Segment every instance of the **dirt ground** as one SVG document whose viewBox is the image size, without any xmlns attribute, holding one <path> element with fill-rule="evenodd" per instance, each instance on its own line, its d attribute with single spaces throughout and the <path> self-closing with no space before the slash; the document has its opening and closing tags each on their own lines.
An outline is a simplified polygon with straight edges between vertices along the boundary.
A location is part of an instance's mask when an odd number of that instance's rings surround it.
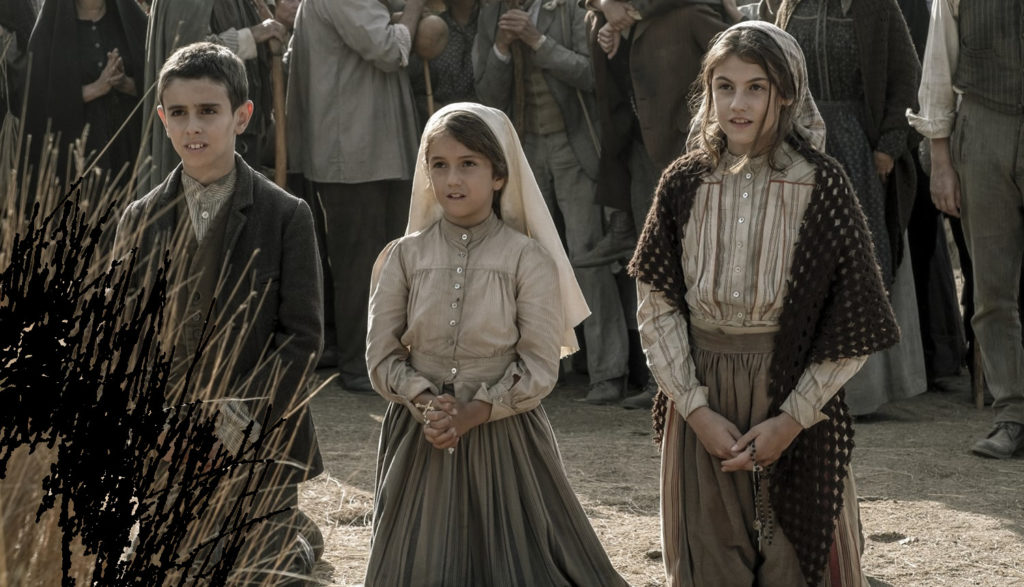
<svg viewBox="0 0 1024 587">
<path fill-rule="evenodd" d="M 854 469 L 866 546 L 863 564 L 873 586 L 1024 586 L 1024 459 L 994 462 L 969 455 L 969 445 L 989 428 L 991 410 L 977 410 L 970 404 L 964 377 L 957 392 L 931 392 L 884 406 L 876 415 L 857 419 Z M 544 403 L 555 430 L 568 476 L 616 568 L 634 586 L 663 586 L 664 576 L 660 553 L 658 489 L 659 456 L 650 438 L 649 414 L 615 407 L 596 407 L 582 403 L 584 384 L 571 381 L 557 388 Z M 317 573 L 326 585 L 359 585 L 368 555 L 376 448 L 385 401 L 376 395 L 350 394 L 331 384 L 313 400 L 313 411 L 328 473 L 302 486 L 301 505 L 323 529 L 327 548 Z"/>
</svg>

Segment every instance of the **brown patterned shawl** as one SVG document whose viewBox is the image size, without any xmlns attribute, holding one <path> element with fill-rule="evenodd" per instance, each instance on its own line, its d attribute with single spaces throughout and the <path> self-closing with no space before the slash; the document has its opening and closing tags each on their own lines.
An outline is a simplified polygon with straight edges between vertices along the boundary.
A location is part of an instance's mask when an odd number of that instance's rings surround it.
<svg viewBox="0 0 1024 587">
<path fill-rule="evenodd" d="M 890 346 L 899 340 L 899 330 L 883 286 L 863 214 L 839 163 L 798 138 L 790 137 L 790 144 L 816 167 L 815 187 L 801 224 L 770 369 L 770 416 L 779 415 L 781 404 L 796 385 L 800 376 L 811 363 L 867 355 Z M 842 508 L 844 483 L 854 444 L 852 422 L 841 390 L 822 410 L 829 419 L 801 432 L 771 470 L 771 503 L 783 531 L 794 547 L 808 585 L 818 585 L 827 564 L 836 520 Z M 628 269 L 631 276 L 645 282 L 664 295 L 677 310 L 687 315 L 686 290 L 681 263 L 683 235 L 700 182 L 710 170 L 706 161 L 695 152 L 677 159 L 663 174 L 636 250 Z M 667 404 L 665 394 L 658 392 L 654 409 L 655 438 L 660 442 Z"/>
</svg>

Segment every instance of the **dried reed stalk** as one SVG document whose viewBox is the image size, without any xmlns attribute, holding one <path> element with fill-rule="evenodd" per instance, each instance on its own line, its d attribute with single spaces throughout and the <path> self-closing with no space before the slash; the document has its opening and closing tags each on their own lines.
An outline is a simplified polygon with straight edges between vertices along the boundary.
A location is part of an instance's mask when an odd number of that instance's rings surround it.
<svg viewBox="0 0 1024 587">
<path fill-rule="evenodd" d="M 136 165 L 127 183 L 110 173 L 89 170 L 90 154 L 78 153 L 76 169 L 56 170 L 56 139 L 47 136 L 40 161 L 17 160 L 6 188 L 0 222 L 0 402 L 7 414 L 0 413 L 0 584 L 52 584 L 76 582 L 163 584 L 272 584 L 281 578 L 289 555 L 285 549 L 267 554 L 256 533 L 272 510 L 280 470 L 271 461 L 292 446 L 276 422 L 266 422 L 236 455 L 215 447 L 213 432 L 221 402 L 243 395 L 266 401 L 279 383 L 284 368 L 273 352 L 266 358 L 266 378 L 230 381 L 240 347 L 226 324 L 245 321 L 244 308 L 229 316 L 209 316 L 213 328 L 201 359 L 209 367 L 189 383 L 169 373 L 176 325 L 168 324 L 164 310 L 182 286 L 161 289 L 161 283 L 181 284 L 182 264 L 172 262 L 182 243 L 170 243 L 165 275 L 148 275 L 141 281 L 155 285 L 132 304 L 127 291 L 128 275 L 137 261 L 132 254 L 112 255 L 115 222 L 131 196 L 142 165 Z M 310 400 L 315 390 L 288 407 L 288 416 Z M 224 295 L 243 284 L 220 283 L 217 290 Z M 311 356 L 304 372 L 310 373 L 315 359 Z M 48 338 L 32 334 L 60 333 Z"/>
</svg>

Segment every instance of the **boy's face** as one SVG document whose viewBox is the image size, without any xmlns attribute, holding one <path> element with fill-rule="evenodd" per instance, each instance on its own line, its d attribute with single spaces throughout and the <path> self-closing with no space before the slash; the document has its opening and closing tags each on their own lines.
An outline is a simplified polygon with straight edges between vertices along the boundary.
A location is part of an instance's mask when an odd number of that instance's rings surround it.
<svg viewBox="0 0 1024 587">
<path fill-rule="evenodd" d="M 185 79 L 177 78 L 170 81 L 165 88 L 162 97 L 162 105 L 158 107 L 158 113 L 165 127 L 166 132 L 182 162 L 184 171 L 205 186 L 228 174 L 234 166 L 235 137 L 244 131 L 252 115 L 253 103 L 249 101 L 232 111 L 226 87 L 222 84 L 207 78 L 195 79 Z"/>
</svg>

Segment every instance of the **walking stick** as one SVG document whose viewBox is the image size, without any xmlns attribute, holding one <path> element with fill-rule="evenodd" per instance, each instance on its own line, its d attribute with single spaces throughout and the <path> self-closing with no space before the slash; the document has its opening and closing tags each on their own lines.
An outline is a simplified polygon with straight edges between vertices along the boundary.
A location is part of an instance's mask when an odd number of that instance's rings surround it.
<svg viewBox="0 0 1024 587">
<path fill-rule="evenodd" d="M 522 133 L 524 122 L 525 96 L 525 69 L 523 47 L 523 42 L 517 41 L 511 44 L 510 48 L 513 66 L 513 85 L 514 91 L 513 126 L 518 132 Z M 522 9 L 523 4 L 521 0 L 508 0 L 508 9 Z"/>
<path fill-rule="evenodd" d="M 275 183 L 280 187 L 285 188 L 287 177 L 287 152 L 284 73 L 282 62 L 283 48 L 281 42 L 276 39 L 269 39 L 269 47 L 272 55 L 271 66 L 271 74 L 273 86 L 273 105 L 275 120 Z M 266 4 L 261 0 L 251 0 L 261 19 L 265 20 L 274 18 Z"/>
<path fill-rule="evenodd" d="M 427 59 L 423 59 L 423 69 L 426 86 L 427 110 L 428 118 L 434 114 L 435 110 L 434 100 L 432 90 L 432 86 L 429 62 Z"/>
</svg>

